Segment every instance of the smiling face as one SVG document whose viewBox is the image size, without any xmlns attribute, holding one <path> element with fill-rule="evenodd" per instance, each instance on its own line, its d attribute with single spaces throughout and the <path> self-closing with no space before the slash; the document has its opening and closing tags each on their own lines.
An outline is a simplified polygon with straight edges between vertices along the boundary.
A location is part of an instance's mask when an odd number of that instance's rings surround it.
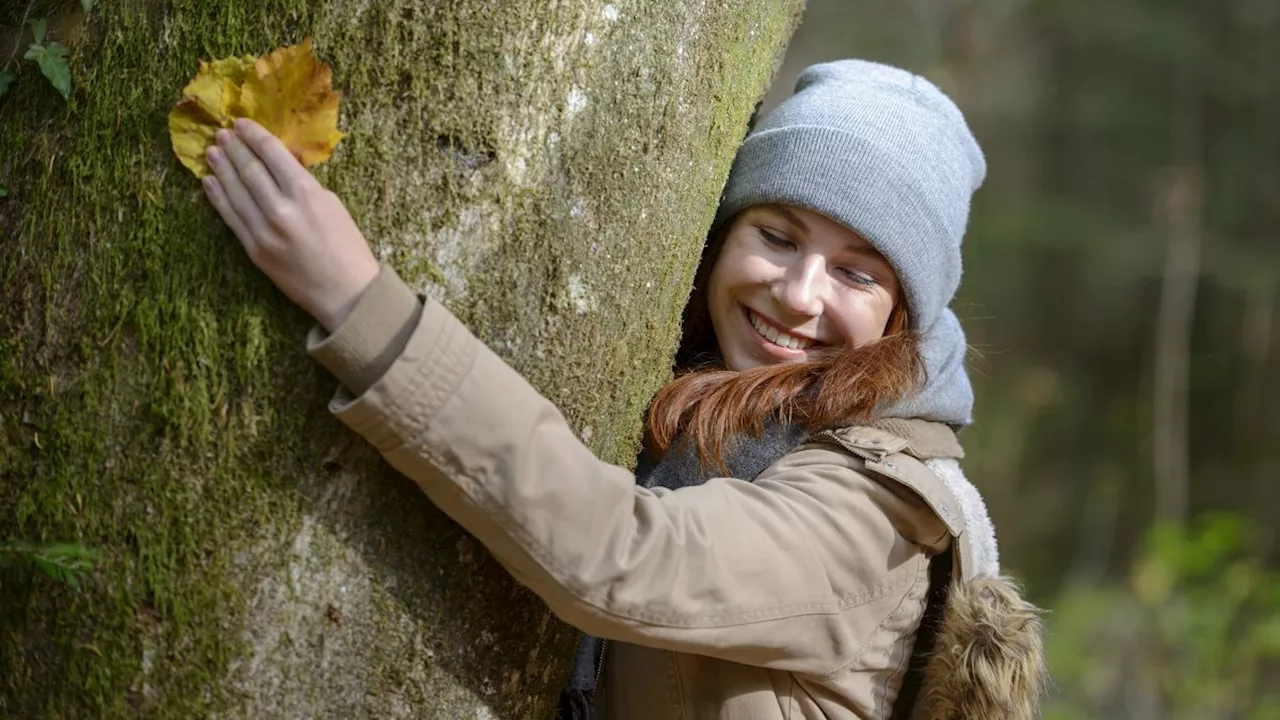
<svg viewBox="0 0 1280 720">
<path fill-rule="evenodd" d="M 739 371 L 766 365 L 806 361 L 817 348 L 854 347 L 882 338 L 899 294 L 898 279 L 887 261 L 855 232 L 822 215 L 797 207 L 769 205 L 752 207 L 738 215 L 729 228 L 711 274 L 707 290 L 708 309 L 719 349 L 728 368 Z"/>
</svg>

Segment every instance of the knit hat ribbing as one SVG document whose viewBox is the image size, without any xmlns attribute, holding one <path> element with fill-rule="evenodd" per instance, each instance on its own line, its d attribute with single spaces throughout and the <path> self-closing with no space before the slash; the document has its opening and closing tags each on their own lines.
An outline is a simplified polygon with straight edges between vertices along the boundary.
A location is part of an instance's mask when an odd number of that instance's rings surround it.
<svg viewBox="0 0 1280 720">
<path fill-rule="evenodd" d="M 963 364 L 965 345 L 963 332 L 948 306 L 958 287 L 961 274 L 960 248 L 968 218 L 970 198 L 986 176 L 985 160 L 959 109 L 932 83 L 907 71 L 866 61 L 846 60 L 812 66 L 801 75 L 793 95 L 758 124 L 739 150 L 715 220 L 718 227 L 750 206 L 773 203 L 798 206 L 820 213 L 858 232 L 891 263 L 902 285 L 913 329 L 920 334 L 929 383 L 919 392 L 884 410 L 883 416 L 930 419 L 961 426 L 971 422 L 972 392 Z"/>
</svg>

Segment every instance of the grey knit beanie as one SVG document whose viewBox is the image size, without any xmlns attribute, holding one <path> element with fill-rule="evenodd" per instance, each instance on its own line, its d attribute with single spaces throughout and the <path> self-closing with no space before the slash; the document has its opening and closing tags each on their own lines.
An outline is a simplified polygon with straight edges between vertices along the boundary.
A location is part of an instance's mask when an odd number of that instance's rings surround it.
<svg viewBox="0 0 1280 720">
<path fill-rule="evenodd" d="M 890 262 L 902 283 L 912 328 L 920 334 L 928 381 L 920 391 L 882 410 L 881 416 L 928 419 L 963 427 L 971 422 L 973 394 L 964 366 L 965 340 L 959 322 L 948 307 L 958 287 L 961 274 L 961 244 L 968 218 L 970 199 L 985 177 L 985 160 L 959 109 L 932 83 L 905 70 L 866 61 L 847 60 L 811 66 L 800 76 L 794 95 L 763 119 L 745 140 L 736 157 L 715 222 L 717 228 L 748 207 L 768 203 L 799 206 L 824 215 L 858 232 Z"/>
</svg>

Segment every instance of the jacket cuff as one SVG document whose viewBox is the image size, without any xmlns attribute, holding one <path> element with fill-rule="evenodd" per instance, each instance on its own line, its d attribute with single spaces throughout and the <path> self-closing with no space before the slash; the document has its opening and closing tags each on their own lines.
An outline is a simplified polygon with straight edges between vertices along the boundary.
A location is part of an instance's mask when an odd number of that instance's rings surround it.
<svg viewBox="0 0 1280 720">
<path fill-rule="evenodd" d="M 362 395 L 387 372 L 405 348 L 421 317 L 423 304 L 391 267 L 383 265 L 378 275 L 361 296 L 351 313 L 335 332 L 326 336 L 322 328 L 313 327 L 307 338 L 307 351 L 319 362 L 354 396 Z"/>
<path fill-rule="evenodd" d="M 380 451 L 385 453 L 420 434 L 456 392 L 459 385 L 470 373 L 482 344 L 439 302 L 428 299 L 424 303 L 416 325 L 403 350 L 382 376 L 363 393 L 356 395 L 341 386 L 329 404 L 330 411 L 340 420 L 361 435 Z"/>
</svg>

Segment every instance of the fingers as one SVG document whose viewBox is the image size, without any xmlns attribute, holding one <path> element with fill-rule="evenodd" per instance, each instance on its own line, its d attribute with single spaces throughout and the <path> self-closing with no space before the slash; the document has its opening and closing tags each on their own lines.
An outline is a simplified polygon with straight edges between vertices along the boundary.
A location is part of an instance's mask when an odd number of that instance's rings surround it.
<svg viewBox="0 0 1280 720">
<path fill-rule="evenodd" d="M 275 180 L 255 153 L 238 138 L 236 134 L 226 130 L 219 130 L 217 134 L 217 142 L 231 162 L 238 176 L 266 217 L 270 220 L 272 209 L 280 206 L 283 200 L 281 191 Z"/>
<path fill-rule="evenodd" d="M 260 208 L 241 180 L 237 170 L 220 147 L 215 146 L 208 149 L 206 156 L 230 208 L 255 243 L 264 238 L 268 228 L 266 221 Z"/>
<path fill-rule="evenodd" d="M 234 129 L 238 137 L 250 148 L 265 165 L 282 191 L 288 194 L 293 188 L 304 189 L 316 183 L 313 175 L 291 154 L 281 141 L 259 124 L 249 119 L 237 119 L 234 124 Z"/>
<path fill-rule="evenodd" d="M 232 207 L 225 191 L 216 177 L 207 175 L 202 181 L 203 188 L 209 200 L 224 221 L 240 241 L 245 250 L 252 259 L 256 258 L 257 252 L 256 242 L 244 223 Z"/>
</svg>

